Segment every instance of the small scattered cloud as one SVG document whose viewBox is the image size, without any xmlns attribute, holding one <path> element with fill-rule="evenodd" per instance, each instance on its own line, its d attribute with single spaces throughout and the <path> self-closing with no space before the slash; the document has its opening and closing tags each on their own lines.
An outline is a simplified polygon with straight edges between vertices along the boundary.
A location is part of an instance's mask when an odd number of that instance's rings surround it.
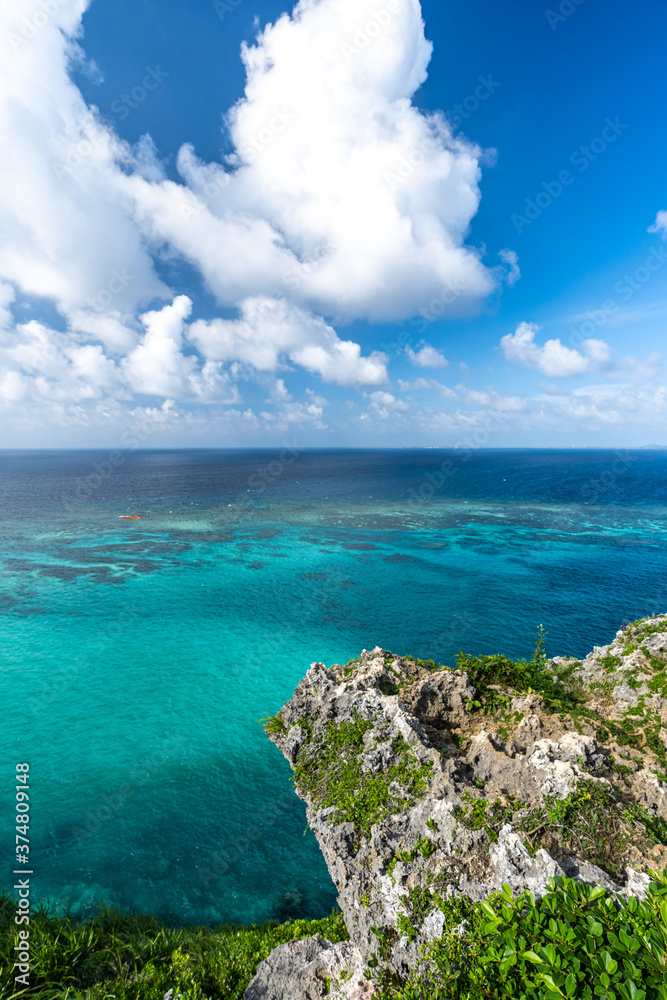
<svg viewBox="0 0 667 1000">
<path fill-rule="evenodd" d="M 504 280 L 507 285 L 511 287 L 518 281 L 521 276 L 521 272 L 518 263 L 518 254 L 514 251 L 510 249 L 504 249 L 499 252 L 499 256 L 502 262 L 507 265 L 507 271 Z"/>
<path fill-rule="evenodd" d="M 657 213 L 655 222 L 648 228 L 648 233 L 662 233 L 663 239 L 667 238 L 667 210 L 662 210 Z"/>
<path fill-rule="evenodd" d="M 500 343 L 506 358 L 510 361 L 538 371 L 550 378 L 565 378 L 603 370 L 611 366 L 612 361 L 610 348 L 604 341 L 597 339 L 589 339 L 582 342 L 582 352 L 566 346 L 557 338 L 548 340 L 542 347 L 535 343 L 535 338 L 540 329 L 536 324 L 521 322 L 514 333 L 504 336 Z"/>
<path fill-rule="evenodd" d="M 421 341 L 417 346 L 417 352 L 408 346 L 406 349 L 406 354 L 412 364 L 424 368 L 432 368 L 445 367 L 450 364 L 444 355 L 425 341 Z"/>
<path fill-rule="evenodd" d="M 493 390 L 482 391 L 470 390 L 466 394 L 466 402 L 470 405 L 477 407 L 481 406 L 493 411 L 504 412 L 519 412 L 525 410 L 527 406 L 526 400 L 517 396 L 508 396 Z"/>
<path fill-rule="evenodd" d="M 401 392 L 430 392 L 436 394 L 444 399 L 458 400 L 460 398 L 457 392 L 450 388 L 440 383 L 435 379 L 428 379 L 420 377 L 412 381 L 398 380 L 398 387 Z"/>
<path fill-rule="evenodd" d="M 375 418 L 382 420 L 387 420 L 398 415 L 405 414 L 409 409 L 408 404 L 387 391 L 376 391 L 367 395 L 370 401 L 370 410 Z"/>
</svg>

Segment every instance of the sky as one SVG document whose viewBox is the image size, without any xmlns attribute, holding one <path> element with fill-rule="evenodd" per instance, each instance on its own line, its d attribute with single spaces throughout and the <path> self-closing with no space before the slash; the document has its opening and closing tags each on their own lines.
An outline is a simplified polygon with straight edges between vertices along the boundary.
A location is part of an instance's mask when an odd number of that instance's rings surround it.
<svg viewBox="0 0 667 1000">
<path fill-rule="evenodd" d="M 667 375 L 664 352 L 667 311 L 667 218 L 665 104 L 661 79 L 667 16 L 664 0 L 646 0 L 631 10 L 620 0 L 512 0 L 302 0 L 294 6 L 275 0 L 26 0 L 0 8 L 0 448 L 325 446 L 330 447 L 667 447 Z"/>
</svg>

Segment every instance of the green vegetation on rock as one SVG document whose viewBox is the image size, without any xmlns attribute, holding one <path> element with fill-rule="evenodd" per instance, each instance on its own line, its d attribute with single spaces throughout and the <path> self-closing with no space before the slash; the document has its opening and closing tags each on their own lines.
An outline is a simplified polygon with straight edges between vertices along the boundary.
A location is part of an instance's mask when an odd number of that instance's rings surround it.
<svg viewBox="0 0 667 1000">
<path fill-rule="evenodd" d="M 655 621 L 660 616 L 656 615 L 649 618 L 645 618 L 634 622 L 625 628 L 623 640 L 623 652 L 627 655 L 635 651 L 650 636 L 667 632 L 667 620 L 663 619 Z"/>
<path fill-rule="evenodd" d="M 391 743 L 392 756 L 397 762 L 378 773 L 362 769 L 362 755 L 367 748 L 363 737 L 378 724 L 376 719 L 364 719 L 356 715 L 353 720 L 339 723 L 331 722 L 314 732 L 310 731 L 307 739 L 299 751 L 294 771 L 294 784 L 309 796 L 311 803 L 318 809 L 335 807 L 333 823 L 352 822 L 361 836 L 368 836 L 374 824 L 392 813 L 410 808 L 427 787 L 432 767 L 431 762 L 422 764 L 414 751 L 401 735 L 397 736 Z M 376 746 L 381 740 L 381 731 L 375 739 Z"/>
<path fill-rule="evenodd" d="M 395 975 L 381 977 L 377 1000 L 599 1000 L 667 1000 L 667 877 L 657 873 L 646 901 L 616 899 L 603 889 L 562 878 L 552 881 L 549 892 L 537 903 L 528 891 L 513 899 L 509 886 L 481 904 L 462 897 L 437 901 L 445 916 L 446 928 L 442 938 L 423 947 L 421 963 L 406 983 L 398 983 Z M 421 898 L 408 902 L 408 907 L 420 920 L 424 908 Z"/>
<path fill-rule="evenodd" d="M 624 820 L 638 822 L 653 843 L 665 843 L 666 824 L 658 818 L 653 817 L 635 803 L 627 805 L 611 785 L 591 781 L 581 781 L 575 792 L 563 800 L 545 799 L 545 807 L 534 812 L 518 829 L 524 832 L 527 845 L 545 845 L 551 854 L 585 857 L 613 878 L 623 879 L 624 861 L 629 842 L 629 826 Z"/>
<path fill-rule="evenodd" d="M 286 725 L 279 711 L 276 715 L 268 717 L 267 719 L 261 720 L 267 735 L 280 735 L 287 732 Z"/>
<path fill-rule="evenodd" d="M 461 651 L 457 659 L 457 667 L 468 675 L 480 698 L 484 700 L 486 713 L 507 707 L 510 700 L 508 696 L 498 692 L 495 686 L 510 688 L 516 692 L 540 695 L 549 711 L 575 714 L 582 711 L 583 701 L 581 685 L 575 676 L 579 661 L 571 661 L 557 668 L 547 669 L 540 655 L 541 648 L 539 644 L 533 660 L 513 660 L 502 654 L 473 656 Z"/>
</svg>

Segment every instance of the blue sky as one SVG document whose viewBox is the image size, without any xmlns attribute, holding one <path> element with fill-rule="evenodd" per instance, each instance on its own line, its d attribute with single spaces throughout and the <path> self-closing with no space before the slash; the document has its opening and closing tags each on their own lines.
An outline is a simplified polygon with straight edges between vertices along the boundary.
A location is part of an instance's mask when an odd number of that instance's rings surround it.
<svg viewBox="0 0 667 1000">
<path fill-rule="evenodd" d="M 309 0 L 294 10 L 274 0 L 182 3 L 142 0 L 28 0 L 20 11 L 1 13 L 3 161 L 0 170 L 0 407 L 4 447 L 115 446 L 140 436 L 147 446 L 256 445 L 297 441 L 301 445 L 666 446 L 667 383 L 663 354 L 667 296 L 667 194 L 664 181 L 664 101 L 659 79 L 667 12 L 660 0 L 647 0 L 632 15 L 620 0 L 564 0 L 549 7 L 525 0 L 502 6 L 491 1 Z"/>
</svg>

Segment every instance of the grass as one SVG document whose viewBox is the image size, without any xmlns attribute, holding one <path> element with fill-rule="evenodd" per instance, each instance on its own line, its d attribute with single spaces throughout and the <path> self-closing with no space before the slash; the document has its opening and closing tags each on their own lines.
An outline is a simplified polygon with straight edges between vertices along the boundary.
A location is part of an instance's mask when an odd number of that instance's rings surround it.
<svg viewBox="0 0 667 1000">
<path fill-rule="evenodd" d="M 583 691 L 575 673 L 579 661 L 571 661 L 555 669 L 547 669 L 541 655 L 539 643 L 533 660 L 513 660 L 503 654 L 472 656 L 462 651 L 457 658 L 457 667 L 467 674 L 477 692 L 478 700 L 483 701 L 486 713 L 507 708 L 510 699 L 497 691 L 490 685 L 499 685 L 521 693 L 534 693 L 541 696 L 549 712 L 576 713 L 582 710 L 584 703 Z"/>
<path fill-rule="evenodd" d="M 331 941 L 347 940 L 348 936 L 340 911 L 318 921 L 295 920 L 279 925 L 274 923 L 250 927 L 227 926 L 216 928 L 169 928 L 150 916 L 134 916 L 107 909 L 91 920 L 79 922 L 67 916 L 57 916 L 42 908 L 30 917 L 30 988 L 14 988 L 13 949 L 18 940 L 14 923 L 15 901 L 6 893 L 0 895 L 0 996 L 46 1000 L 162 1000 L 171 989 L 174 1000 L 180 994 L 183 1000 L 240 1000 L 259 964 L 280 944 L 318 934 Z"/>
<path fill-rule="evenodd" d="M 583 781 L 572 794 L 562 800 L 547 799 L 543 808 L 531 814 L 521 827 L 529 844 L 536 846 L 543 843 L 552 854 L 573 855 L 585 858 L 604 870 L 613 878 L 622 878 L 624 874 L 624 859 L 629 843 L 622 801 L 611 787 L 597 782 Z"/>
<path fill-rule="evenodd" d="M 351 822 L 361 837 L 368 836 L 373 825 L 392 813 L 408 810 L 427 788 L 433 763 L 421 764 L 416 754 L 401 735 L 392 741 L 392 752 L 397 762 L 380 773 L 362 770 L 362 760 L 366 745 L 363 738 L 380 722 L 355 716 L 353 720 L 341 723 L 331 722 L 315 733 L 310 730 L 308 738 L 299 752 L 294 770 L 294 782 L 299 789 L 309 795 L 311 803 L 315 808 L 335 807 L 332 822 L 337 823 Z M 382 733 L 378 733 L 376 744 L 382 737 Z"/>
<path fill-rule="evenodd" d="M 278 713 L 265 719 L 260 720 L 264 728 L 267 735 L 274 735 L 278 736 L 287 732 L 287 727 L 279 711 Z"/>
</svg>

